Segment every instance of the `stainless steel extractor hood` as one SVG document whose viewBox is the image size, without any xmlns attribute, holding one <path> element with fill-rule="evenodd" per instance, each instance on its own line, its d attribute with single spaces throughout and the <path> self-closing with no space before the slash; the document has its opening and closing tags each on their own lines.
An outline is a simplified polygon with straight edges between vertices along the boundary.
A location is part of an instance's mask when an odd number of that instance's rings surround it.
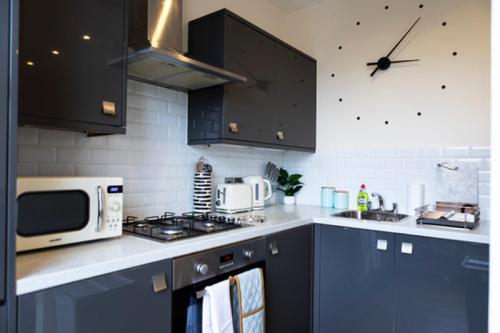
<svg viewBox="0 0 500 333">
<path fill-rule="evenodd" d="M 182 0 L 130 0 L 128 30 L 128 78 L 138 80 L 169 88 L 181 90 L 194 90 L 216 85 L 232 82 L 246 82 L 245 77 L 214 66 L 209 65 L 186 56 L 181 53 L 182 45 Z"/>
</svg>

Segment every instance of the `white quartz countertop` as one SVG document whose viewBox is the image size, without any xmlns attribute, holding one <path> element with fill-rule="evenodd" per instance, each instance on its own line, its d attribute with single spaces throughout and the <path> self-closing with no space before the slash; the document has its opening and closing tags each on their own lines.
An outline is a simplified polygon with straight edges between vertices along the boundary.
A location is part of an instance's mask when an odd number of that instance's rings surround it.
<svg viewBox="0 0 500 333">
<path fill-rule="evenodd" d="M 266 215 L 266 222 L 249 227 L 168 243 L 164 243 L 126 234 L 119 238 L 92 242 L 44 250 L 17 255 L 17 294 L 21 295 L 112 272 L 200 251 L 270 234 L 308 224 L 314 223 L 421 236 L 479 243 L 489 243 L 489 226 L 487 221 L 482 221 L 476 229 L 471 231 L 442 227 L 417 225 L 414 218 L 410 217 L 399 222 L 387 222 L 365 221 L 330 216 L 335 210 L 312 206 L 280 206 L 270 207 L 259 213 Z"/>
</svg>

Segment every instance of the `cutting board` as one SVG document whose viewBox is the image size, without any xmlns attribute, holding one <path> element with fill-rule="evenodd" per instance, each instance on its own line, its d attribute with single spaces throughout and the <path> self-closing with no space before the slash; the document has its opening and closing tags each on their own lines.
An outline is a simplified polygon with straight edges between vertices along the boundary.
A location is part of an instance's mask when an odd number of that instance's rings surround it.
<svg viewBox="0 0 500 333">
<path fill-rule="evenodd" d="M 479 179 L 478 167 L 462 163 L 453 164 L 458 166 L 458 170 L 449 170 L 441 167 L 437 167 L 436 174 L 436 201 L 457 202 L 478 203 L 478 185 Z"/>
</svg>

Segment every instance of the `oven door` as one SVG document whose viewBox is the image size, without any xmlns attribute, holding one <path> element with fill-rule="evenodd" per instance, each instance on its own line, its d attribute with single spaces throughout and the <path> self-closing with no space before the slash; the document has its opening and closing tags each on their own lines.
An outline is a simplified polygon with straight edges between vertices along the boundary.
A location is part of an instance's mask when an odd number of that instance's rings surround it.
<svg viewBox="0 0 500 333">
<path fill-rule="evenodd" d="M 201 322 L 202 320 L 201 313 L 203 298 L 203 291 L 206 287 L 217 283 L 227 279 L 230 277 L 258 267 L 263 269 L 265 274 L 265 265 L 264 261 L 258 262 L 230 272 L 225 273 L 199 283 L 187 286 L 173 291 L 172 306 L 172 332 L 201 332 Z M 194 319 L 192 314 L 190 320 L 196 321 L 196 323 L 190 322 L 191 328 L 190 330 L 186 330 L 188 317 L 188 312 L 195 313 Z"/>
<path fill-rule="evenodd" d="M 18 194 L 17 198 L 18 208 L 17 239 L 17 250 L 22 251 L 64 244 L 93 239 L 103 223 L 103 202 L 105 189 L 97 183 L 89 180 L 66 178 L 19 178 L 18 183 Z"/>
</svg>

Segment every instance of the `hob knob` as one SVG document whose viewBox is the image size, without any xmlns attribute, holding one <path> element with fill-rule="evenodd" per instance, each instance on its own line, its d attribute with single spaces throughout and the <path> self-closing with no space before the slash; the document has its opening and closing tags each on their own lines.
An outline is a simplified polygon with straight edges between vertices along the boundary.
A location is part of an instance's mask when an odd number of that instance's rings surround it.
<svg viewBox="0 0 500 333">
<path fill-rule="evenodd" d="M 208 272 L 209 268 L 207 264 L 199 264 L 196 266 L 196 270 L 200 275 L 204 276 L 208 274 Z"/>
<path fill-rule="evenodd" d="M 249 260 L 252 260 L 255 256 L 255 251 L 251 250 L 246 250 L 244 253 L 244 257 Z"/>
</svg>

